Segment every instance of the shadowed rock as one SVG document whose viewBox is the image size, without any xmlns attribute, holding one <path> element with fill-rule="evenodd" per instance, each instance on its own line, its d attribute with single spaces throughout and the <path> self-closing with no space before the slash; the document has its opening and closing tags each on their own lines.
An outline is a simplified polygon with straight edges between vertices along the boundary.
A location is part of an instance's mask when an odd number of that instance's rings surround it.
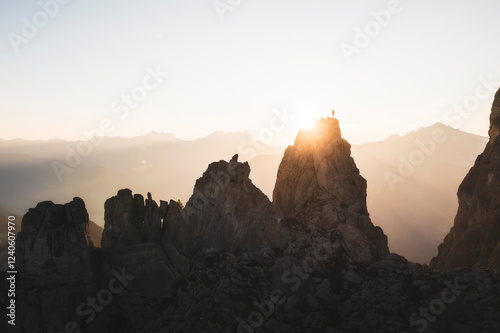
<svg viewBox="0 0 500 333">
<path fill-rule="evenodd" d="M 65 206 L 44 202 L 26 214 L 18 242 L 20 279 L 18 305 L 18 332 L 162 332 L 306 332 L 403 332 L 423 328 L 433 332 L 500 332 L 500 275 L 492 272 L 465 269 L 444 273 L 431 271 L 428 266 L 412 263 L 395 254 L 375 258 L 388 250 L 383 232 L 371 225 L 366 208 L 366 186 L 349 154 L 349 144 L 342 139 L 335 118 L 319 121 L 316 131 L 300 133 L 294 147 L 289 147 L 281 168 L 275 198 L 286 210 L 286 217 L 249 180 L 250 169 L 247 163 L 239 163 L 236 156 L 229 162 L 222 161 L 211 164 L 196 184 L 193 195 L 183 210 L 177 202 L 160 201 L 159 208 L 149 194 L 147 200 L 124 189 L 106 203 L 106 233 L 102 249 L 97 249 L 96 267 L 87 267 L 93 252 L 87 232 L 88 217 L 82 199 L 76 199 Z M 75 311 L 79 305 L 96 299 L 103 303 L 93 320 Z M 97 280 L 95 289 L 86 292 L 90 278 Z M 433 313 L 431 321 L 419 315 Z M 0 284 L 1 293 L 6 295 L 4 284 Z M 75 321 L 77 326 L 66 326 L 69 321 Z M 163 232 L 161 246 L 156 239 Z M 4 297 L 0 297 L 1 306 L 6 306 Z"/>
<path fill-rule="evenodd" d="M 196 181 L 193 194 L 180 214 L 174 215 L 171 219 L 167 219 L 167 227 L 164 241 L 173 243 L 181 250 L 187 254 L 201 252 L 220 252 L 235 253 L 272 245 L 277 242 L 276 238 L 280 215 L 279 211 L 259 189 L 253 185 L 249 178 L 250 170 L 248 163 L 241 163 L 237 161 L 238 156 L 234 155 L 230 162 L 222 161 L 211 163 L 201 178 Z"/>
<path fill-rule="evenodd" d="M 130 291 L 149 296 L 159 295 L 166 296 L 172 294 L 172 286 L 178 276 L 173 267 L 173 261 L 169 256 L 172 255 L 176 264 L 180 261 L 175 250 L 169 247 L 165 252 L 160 245 L 162 234 L 162 221 L 168 214 L 169 207 L 167 203 L 162 200 L 160 209 L 149 192 L 145 201 L 143 196 L 139 194 L 132 195 L 132 191 L 128 189 L 123 189 L 118 191 L 117 195 L 107 200 L 105 204 L 105 224 L 102 241 L 102 260 L 110 266 L 105 265 L 105 270 L 113 267 L 124 268 L 131 275 L 135 277 L 128 287 Z M 186 265 L 183 263 L 179 265 L 181 270 L 186 270 Z"/>
<path fill-rule="evenodd" d="M 459 187 L 458 192 L 459 206 L 454 225 L 438 249 L 438 255 L 431 260 L 431 268 L 438 270 L 450 270 L 461 266 L 492 269 L 500 270 L 500 137 L 500 89 L 495 95 L 490 118 L 490 139 L 483 153 L 477 158 L 475 163 Z"/>
<path fill-rule="evenodd" d="M 103 235 L 101 243 L 102 247 L 116 246 L 127 246 L 147 242 L 160 243 L 162 231 L 162 211 L 169 209 L 166 207 L 159 208 L 155 201 L 153 201 L 150 192 L 145 202 L 143 196 L 139 194 L 132 195 L 132 191 L 128 189 L 119 190 L 116 196 L 106 200 L 105 207 L 105 223 Z"/>
<path fill-rule="evenodd" d="M 39 203 L 34 209 L 30 209 L 23 218 L 21 231 L 18 235 L 17 244 L 17 268 L 20 273 L 20 285 L 17 289 L 18 311 L 18 322 L 21 330 L 28 332 L 64 331 L 64 324 L 70 319 L 80 323 L 82 319 L 75 315 L 75 306 L 89 294 L 93 283 L 93 246 L 88 229 L 89 225 L 89 218 L 83 200 L 75 197 L 71 202 L 64 205 L 59 205 L 48 201 Z"/>
<path fill-rule="evenodd" d="M 90 260 L 90 250 L 93 246 L 88 230 L 89 218 L 83 200 L 75 197 L 71 202 L 64 205 L 57 205 L 49 201 L 39 203 L 34 209 L 30 209 L 23 218 L 21 231 L 18 236 L 17 247 L 19 264 L 27 279 L 32 273 L 40 283 L 56 284 L 59 280 L 72 285 L 87 280 Z"/>
</svg>

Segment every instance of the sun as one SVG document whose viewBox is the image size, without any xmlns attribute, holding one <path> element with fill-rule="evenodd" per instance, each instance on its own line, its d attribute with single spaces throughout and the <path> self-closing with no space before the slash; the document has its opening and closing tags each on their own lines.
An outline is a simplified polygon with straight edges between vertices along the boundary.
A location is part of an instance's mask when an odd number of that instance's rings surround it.
<svg viewBox="0 0 500 333">
<path fill-rule="evenodd" d="M 313 128 L 316 123 L 316 119 L 310 115 L 305 113 L 298 116 L 297 122 L 300 129 L 309 130 Z"/>
</svg>

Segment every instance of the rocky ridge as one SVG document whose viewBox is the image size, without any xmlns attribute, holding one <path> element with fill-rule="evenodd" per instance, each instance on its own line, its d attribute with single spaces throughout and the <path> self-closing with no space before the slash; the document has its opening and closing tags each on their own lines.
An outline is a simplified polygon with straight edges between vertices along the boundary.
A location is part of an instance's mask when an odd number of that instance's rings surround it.
<svg viewBox="0 0 500 333">
<path fill-rule="evenodd" d="M 388 253 L 387 241 L 382 231 L 372 225 L 366 207 L 366 184 L 350 156 L 349 144 L 341 138 L 337 119 L 327 118 L 318 123 L 317 132 L 300 132 L 293 147 L 288 148 L 280 168 L 273 203 L 254 186 L 249 177 L 251 167 L 234 156 L 231 160 L 212 163 L 196 184 L 191 198 L 184 208 L 174 201 L 156 203 L 148 193 L 147 199 L 125 188 L 105 202 L 105 223 L 101 249 L 94 248 L 88 235 L 88 216 L 83 200 L 77 198 L 65 205 L 41 203 L 25 215 L 18 240 L 19 268 L 18 327 L 2 326 L 2 331 L 13 332 L 350 332 L 500 332 L 500 276 L 498 272 L 464 268 L 448 272 L 433 272 L 428 266 L 409 262 L 401 256 Z M 2 310 L 7 299 L 1 296 Z"/>
</svg>

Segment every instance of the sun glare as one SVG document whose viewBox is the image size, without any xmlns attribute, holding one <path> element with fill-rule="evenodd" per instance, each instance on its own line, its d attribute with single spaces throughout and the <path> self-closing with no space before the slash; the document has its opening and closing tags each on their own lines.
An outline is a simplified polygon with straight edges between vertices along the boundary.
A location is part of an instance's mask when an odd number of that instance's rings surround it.
<svg viewBox="0 0 500 333">
<path fill-rule="evenodd" d="M 307 115 L 303 114 L 305 115 L 301 115 L 298 120 L 298 125 L 299 125 L 301 129 L 303 129 L 307 130 L 313 128 L 316 122 L 316 120 L 315 118 L 310 116 L 311 115 Z"/>
</svg>

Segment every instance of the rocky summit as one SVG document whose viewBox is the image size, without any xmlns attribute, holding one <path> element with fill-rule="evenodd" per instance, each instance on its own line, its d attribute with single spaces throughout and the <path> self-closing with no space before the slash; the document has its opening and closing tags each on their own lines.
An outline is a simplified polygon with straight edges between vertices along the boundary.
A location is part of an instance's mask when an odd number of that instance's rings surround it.
<svg viewBox="0 0 500 333">
<path fill-rule="evenodd" d="M 478 270 L 479 266 L 492 268 L 498 255 L 493 245 L 494 221 L 498 222 L 498 164 L 498 138 L 491 141 L 477 163 L 479 171 L 471 171 L 462 185 L 463 216 L 471 216 L 470 222 L 453 227 L 463 233 L 484 228 L 484 232 L 472 234 L 464 239 L 477 239 L 476 258 L 485 258 L 474 268 L 462 268 L 447 272 L 433 271 L 428 266 L 410 262 L 396 254 L 389 254 L 386 235 L 370 221 L 366 205 L 366 184 L 350 155 L 350 146 L 341 136 L 337 118 L 320 119 L 312 130 L 301 130 L 293 146 L 287 148 L 279 169 L 272 203 L 250 180 L 250 164 L 239 162 L 237 154 L 228 161 L 212 162 L 195 184 L 193 194 L 185 207 L 173 200 L 155 202 L 149 192 L 146 198 L 125 188 L 105 202 L 105 225 L 102 238 L 102 248 L 95 248 L 90 240 L 88 229 L 88 214 L 82 199 L 76 198 L 65 206 L 43 201 L 24 216 L 17 242 L 18 268 L 16 307 L 18 321 L 16 327 L 0 322 L 0 332 L 31 333 L 80 333 L 257 332 L 321 332 L 334 333 L 357 332 L 492 332 L 500 333 L 500 274 L 492 270 Z M 0 306 L 3 316 L 7 315 L 7 286 L 0 283 Z M 443 248 L 463 253 L 453 246 L 440 248 L 440 256 L 444 258 Z M 461 232 L 446 239 L 462 239 Z"/>
<path fill-rule="evenodd" d="M 226 253 L 238 253 L 242 251 L 254 250 L 259 248 L 277 246 L 279 242 L 277 237 L 280 226 L 281 213 L 257 187 L 249 179 L 250 169 L 249 164 L 238 162 L 238 155 L 234 155 L 230 162 L 222 161 L 211 163 L 201 178 L 196 181 L 193 193 L 182 212 L 177 215 L 172 215 L 166 222 L 166 231 L 163 242 L 171 242 L 185 253 L 190 254 L 213 252 Z"/>
<path fill-rule="evenodd" d="M 459 208 L 452 228 L 438 249 L 438 255 L 431 262 L 431 268 L 439 270 L 449 270 L 459 267 L 470 267 L 500 270 L 500 137 L 500 89 L 496 94 L 490 118 L 489 140 L 483 153 L 477 158 L 475 163 L 461 184 L 458 190 Z"/>
<path fill-rule="evenodd" d="M 287 148 L 279 168 L 275 188 L 273 194 L 273 201 L 283 212 L 287 220 L 302 225 L 305 229 L 314 230 L 320 230 L 324 234 L 334 235 L 341 238 L 342 244 L 348 256 L 356 262 L 366 262 L 389 253 L 387 245 L 387 239 L 381 228 L 374 226 L 370 220 L 366 203 L 366 194 L 367 184 L 365 179 L 361 176 L 351 155 L 350 144 L 342 138 L 338 120 L 332 116 L 331 118 L 323 118 L 317 121 L 313 129 L 300 131 L 293 146 Z"/>
<path fill-rule="evenodd" d="M 162 218 L 162 214 L 156 202 L 152 200 L 151 194 L 148 192 L 148 199 L 145 201 L 143 196 L 139 194 L 132 195 L 132 191 L 128 189 L 119 190 L 117 195 L 109 199 L 105 203 L 105 223 L 103 235 L 101 243 L 103 247 L 132 245 L 141 243 L 147 241 L 159 243 L 161 238 Z"/>
</svg>

